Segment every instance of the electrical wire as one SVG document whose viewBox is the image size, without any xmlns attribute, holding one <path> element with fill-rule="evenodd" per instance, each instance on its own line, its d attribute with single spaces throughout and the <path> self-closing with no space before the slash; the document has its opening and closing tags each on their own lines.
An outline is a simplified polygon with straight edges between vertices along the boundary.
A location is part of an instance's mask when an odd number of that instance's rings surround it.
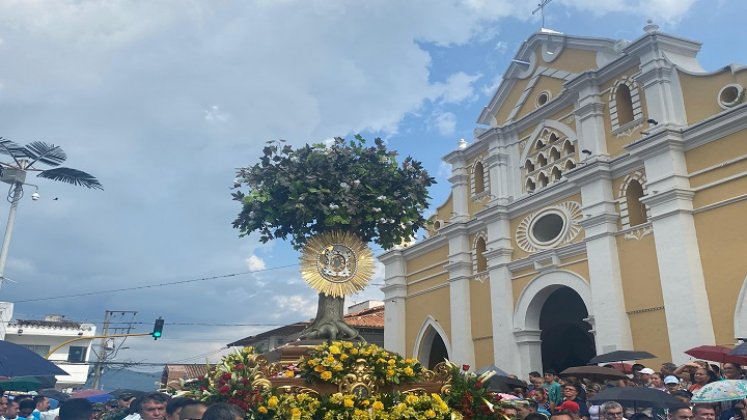
<svg viewBox="0 0 747 420">
<path fill-rule="evenodd" d="M 230 278 L 239 276 L 288 268 L 297 266 L 299 264 L 295 263 L 282 266 L 274 267 L 258 270 L 234 273 L 184 280 L 151 284 L 122 288 L 102 290 L 65 295 L 51 296 L 39 298 L 15 300 L 15 303 L 20 303 L 37 302 L 51 300 L 55 300 L 71 298 L 104 294 L 117 293 L 135 290 L 139 290 L 183 284 Z"/>
</svg>

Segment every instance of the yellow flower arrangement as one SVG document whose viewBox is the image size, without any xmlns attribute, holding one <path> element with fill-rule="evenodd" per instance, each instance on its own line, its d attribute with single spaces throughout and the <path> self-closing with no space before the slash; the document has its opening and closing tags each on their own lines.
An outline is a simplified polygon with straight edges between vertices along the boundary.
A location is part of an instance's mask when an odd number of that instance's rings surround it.
<svg viewBox="0 0 747 420">
<path fill-rule="evenodd" d="M 423 371 L 423 367 L 417 360 L 409 358 L 405 359 L 398 355 L 389 352 L 373 344 L 334 341 L 330 343 L 323 343 L 316 347 L 307 355 L 303 357 L 298 366 L 300 376 L 312 382 L 319 381 L 339 384 L 341 379 L 359 360 L 363 359 L 367 365 L 373 368 L 373 372 L 376 377 L 381 378 L 381 385 L 388 385 L 415 382 L 419 379 L 419 374 Z"/>
</svg>

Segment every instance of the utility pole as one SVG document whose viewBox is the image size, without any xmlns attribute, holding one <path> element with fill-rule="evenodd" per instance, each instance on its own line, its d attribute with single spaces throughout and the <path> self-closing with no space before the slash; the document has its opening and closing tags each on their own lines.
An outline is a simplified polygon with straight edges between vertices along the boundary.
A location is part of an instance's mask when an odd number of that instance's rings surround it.
<svg viewBox="0 0 747 420">
<path fill-rule="evenodd" d="M 131 332 L 134 319 L 138 311 L 131 311 L 127 310 L 123 311 L 106 310 L 102 330 L 100 348 L 98 352 L 96 352 L 97 360 L 94 366 L 92 388 L 99 389 L 101 384 L 101 377 L 103 373 L 104 365 L 110 352 L 115 350 L 113 344 L 111 349 L 109 349 L 109 340 L 113 340 L 109 333 L 111 324 L 113 318 L 119 318 L 123 319 L 132 317 L 129 321 L 119 322 L 128 325 L 125 327 L 116 327 L 112 328 L 112 335 L 125 336 Z M 125 335 L 118 334 L 123 331 Z"/>
</svg>

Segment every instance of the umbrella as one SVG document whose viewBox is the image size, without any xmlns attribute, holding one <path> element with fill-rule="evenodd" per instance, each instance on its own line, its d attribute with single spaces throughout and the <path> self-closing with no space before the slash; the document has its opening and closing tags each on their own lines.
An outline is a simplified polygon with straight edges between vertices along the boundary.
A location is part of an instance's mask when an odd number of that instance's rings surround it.
<svg viewBox="0 0 747 420">
<path fill-rule="evenodd" d="M 614 368 L 614 369 L 626 374 L 631 374 L 632 372 L 632 364 L 620 362 L 614 362 L 616 363 L 605 364 L 604 367 L 609 367 Z"/>
<path fill-rule="evenodd" d="M 509 373 L 499 368 L 494 365 L 489 365 L 476 370 L 475 372 L 478 376 L 486 372 L 490 371 L 494 371 L 497 375 L 504 376 L 508 377 Z"/>
<path fill-rule="evenodd" d="M 90 389 L 85 389 L 78 391 L 74 392 L 71 397 L 74 398 L 84 398 L 93 403 L 105 402 L 116 398 L 102 390 Z"/>
<path fill-rule="evenodd" d="M 55 376 L 16 376 L 14 377 L 5 377 L 0 380 L 0 389 L 7 391 L 31 391 L 54 386 L 56 382 Z"/>
<path fill-rule="evenodd" d="M 527 389 L 527 384 L 520 380 L 511 377 L 500 375 L 493 375 L 488 381 L 488 388 L 495 391 L 509 393 L 516 388 L 520 388 Z"/>
<path fill-rule="evenodd" d="M 64 401 L 71 397 L 70 395 L 57 390 L 52 388 L 42 389 L 36 392 L 40 395 L 60 401 Z"/>
<path fill-rule="evenodd" d="M 68 375 L 68 373 L 36 353 L 19 345 L 2 340 L 0 340 L 0 376 L 4 376 L 13 377 L 17 376 Z"/>
<path fill-rule="evenodd" d="M 561 376 L 572 376 L 589 378 L 601 380 L 613 379 L 626 379 L 629 377 L 615 369 L 599 366 L 579 366 L 566 369 L 559 374 Z"/>
<path fill-rule="evenodd" d="M 694 393 L 692 399 L 692 403 L 712 403 L 726 401 L 740 400 L 747 397 L 747 381 L 743 380 L 722 380 L 707 384 Z"/>
<path fill-rule="evenodd" d="M 658 408 L 665 408 L 674 407 L 682 404 L 680 401 L 666 392 L 651 388 L 631 387 L 615 387 L 605 389 L 590 399 L 591 402 L 598 405 L 608 401 L 616 401 L 625 406 L 632 406 L 636 409 L 638 406 Z"/>
<path fill-rule="evenodd" d="M 747 342 L 744 342 L 737 346 L 731 351 L 728 354 L 732 356 L 740 356 L 747 357 Z"/>
<path fill-rule="evenodd" d="M 648 352 L 642 351 L 618 350 L 611 352 L 596 356 L 589 361 L 589 364 L 607 363 L 614 362 L 628 361 L 657 358 L 656 356 Z"/>
<path fill-rule="evenodd" d="M 730 363 L 747 364 L 747 357 L 741 356 L 734 356 L 729 354 L 731 349 L 722 346 L 712 345 L 701 345 L 685 351 L 685 353 L 693 357 L 704 360 L 722 363 Z"/>
</svg>

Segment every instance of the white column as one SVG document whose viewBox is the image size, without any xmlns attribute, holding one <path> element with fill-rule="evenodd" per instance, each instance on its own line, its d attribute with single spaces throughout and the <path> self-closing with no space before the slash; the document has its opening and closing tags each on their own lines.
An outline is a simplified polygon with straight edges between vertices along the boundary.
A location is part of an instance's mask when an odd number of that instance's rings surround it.
<svg viewBox="0 0 747 420">
<path fill-rule="evenodd" d="M 449 180 L 452 190 L 453 213 L 451 219 L 453 223 L 465 222 L 469 220 L 468 202 L 470 194 L 469 177 L 464 154 L 461 150 L 456 150 L 444 157 L 444 161 L 452 165 L 452 174 Z"/>
<path fill-rule="evenodd" d="M 715 338 L 693 216 L 692 198 L 694 194 L 690 188 L 681 133 L 668 130 L 662 130 L 645 141 L 632 144 L 628 148 L 632 154 L 640 156 L 644 161 L 648 185 L 648 195 L 640 200 L 649 208 L 652 222 L 671 351 L 673 362 L 680 363 L 689 359 L 684 350 L 703 344 L 714 344 Z"/>
<path fill-rule="evenodd" d="M 611 169 L 609 163 L 595 159 L 569 175 L 569 180 L 581 188 L 582 202 L 584 217 L 580 223 L 585 230 L 585 238 L 588 261 L 592 306 L 589 310 L 589 315 L 594 317 L 596 349 L 599 354 L 621 349 L 627 350 L 634 349 L 629 320 L 625 308 L 619 259 L 615 234 L 619 217 L 617 212 L 613 195 Z"/>
<path fill-rule="evenodd" d="M 474 366 L 475 357 L 471 326 L 470 282 L 472 271 L 472 265 L 469 238 L 467 228 L 462 224 L 448 226 L 446 229 L 449 236 L 449 263 L 445 266 L 449 273 L 450 311 L 452 362 L 459 364 L 467 364 Z"/>
<path fill-rule="evenodd" d="M 406 355 L 406 315 L 405 300 L 407 292 L 406 279 L 406 262 L 401 250 L 393 250 L 379 257 L 380 261 L 385 265 L 385 285 L 381 289 L 384 293 L 385 310 L 384 347 L 388 350 L 402 355 Z"/>
<path fill-rule="evenodd" d="M 585 74 L 580 78 L 574 79 L 573 83 L 575 87 L 568 86 L 569 91 L 578 90 L 578 99 L 575 111 L 579 152 L 584 149 L 591 151 L 593 156 L 608 156 L 606 141 L 604 115 L 604 103 L 600 95 L 599 90 L 595 77 L 591 74 Z M 585 157 L 582 153 L 581 158 Z"/>
<path fill-rule="evenodd" d="M 520 377 L 526 377 L 530 371 L 535 371 L 542 372 L 543 365 L 542 364 L 541 337 L 541 330 L 524 330 L 522 331 L 516 331 L 514 334 L 516 343 L 517 343 L 521 360 L 521 366 Z"/>
</svg>

